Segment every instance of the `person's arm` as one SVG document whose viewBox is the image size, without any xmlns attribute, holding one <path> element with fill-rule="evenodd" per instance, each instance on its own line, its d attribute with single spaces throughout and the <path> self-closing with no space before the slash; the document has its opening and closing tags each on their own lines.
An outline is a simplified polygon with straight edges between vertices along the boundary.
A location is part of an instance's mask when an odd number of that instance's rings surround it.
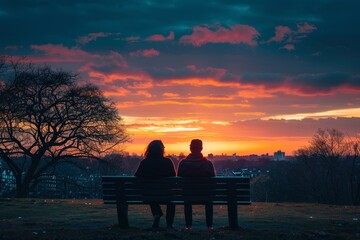
<svg viewBox="0 0 360 240">
<path fill-rule="evenodd" d="M 183 165 L 181 160 L 178 166 L 177 176 L 182 176 L 183 174 Z"/>
<path fill-rule="evenodd" d="M 210 161 L 208 161 L 209 165 L 209 170 L 211 174 L 211 177 L 217 176 L 216 175 L 215 169 L 212 162 Z"/>
<path fill-rule="evenodd" d="M 176 170 L 174 165 L 173 161 L 171 161 L 172 175 L 173 176 L 177 176 Z"/>
<path fill-rule="evenodd" d="M 170 159 L 168 159 L 168 166 L 169 164 L 168 169 L 168 175 L 171 176 L 175 176 L 177 175 L 176 172 L 174 164 L 172 160 Z"/>
</svg>

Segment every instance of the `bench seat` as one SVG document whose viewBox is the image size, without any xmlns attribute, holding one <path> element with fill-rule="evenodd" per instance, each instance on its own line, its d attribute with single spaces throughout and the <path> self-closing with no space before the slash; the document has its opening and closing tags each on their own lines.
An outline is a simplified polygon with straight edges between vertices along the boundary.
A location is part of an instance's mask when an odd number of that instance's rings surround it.
<svg viewBox="0 0 360 240">
<path fill-rule="evenodd" d="M 237 205 L 247 205 L 251 204 L 250 195 L 250 179 L 247 177 L 195 177 L 171 177 L 154 179 L 130 176 L 102 176 L 103 196 L 104 204 L 116 204 L 118 217 L 119 226 L 124 228 L 129 227 L 127 206 L 130 204 L 148 204 L 152 202 L 156 202 L 160 204 L 166 204 L 171 203 L 177 205 L 183 205 L 184 203 L 199 204 L 204 204 L 210 202 L 215 205 L 228 205 L 228 210 L 229 226 L 232 228 L 238 228 Z"/>
</svg>

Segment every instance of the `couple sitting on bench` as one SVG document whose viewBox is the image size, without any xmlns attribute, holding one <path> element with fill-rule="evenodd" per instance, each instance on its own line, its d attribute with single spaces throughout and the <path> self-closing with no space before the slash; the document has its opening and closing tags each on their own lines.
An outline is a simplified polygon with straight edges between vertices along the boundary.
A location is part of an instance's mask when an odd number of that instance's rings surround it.
<svg viewBox="0 0 360 240">
<path fill-rule="evenodd" d="M 215 177 L 215 171 L 212 163 L 205 158 L 203 156 L 201 152 L 203 148 L 202 145 L 202 141 L 198 139 L 191 140 L 190 149 L 191 153 L 179 163 L 177 174 L 172 160 L 164 157 L 164 145 L 161 140 L 153 140 L 148 146 L 145 152 L 145 159 L 142 160 L 134 176 L 150 178 L 157 178 L 177 176 L 184 177 Z M 164 215 L 159 204 L 155 202 L 150 204 L 151 211 L 154 218 L 152 228 L 159 228 L 160 217 Z M 185 230 L 191 230 L 192 224 L 192 206 L 189 202 L 184 204 L 185 226 Z M 173 228 L 173 224 L 175 215 L 175 204 L 167 204 L 166 217 L 167 228 Z M 206 218 L 206 224 L 209 229 L 212 229 L 213 223 L 213 207 L 212 203 L 205 204 Z"/>
</svg>

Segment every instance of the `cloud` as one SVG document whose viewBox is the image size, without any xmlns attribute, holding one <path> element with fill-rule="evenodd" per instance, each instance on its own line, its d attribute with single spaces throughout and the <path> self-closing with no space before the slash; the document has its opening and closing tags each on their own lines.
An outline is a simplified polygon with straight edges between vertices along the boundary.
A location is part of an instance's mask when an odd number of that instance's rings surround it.
<svg viewBox="0 0 360 240">
<path fill-rule="evenodd" d="M 245 89 L 239 90 L 239 94 L 244 96 L 245 98 L 249 98 L 253 95 L 256 97 L 271 97 L 277 92 L 282 92 L 286 94 L 302 96 L 327 95 L 334 94 L 335 90 L 341 89 L 347 92 L 360 92 L 360 79 L 359 75 L 343 72 L 333 72 L 308 74 L 308 73 L 296 75 L 287 75 L 275 73 L 256 73 L 246 72 L 242 74 L 236 74 L 226 71 L 219 79 L 219 81 L 230 83 L 239 83 L 238 87 Z M 258 87 L 254 91 L 248 87 Z"/>
<path fill-rule="evenodd" d="M 344 88 L 348 88 L 350 87 L 355 89 L 360 90 L 360 82 L 358 82 L 356 76 L 349 73 L 343 72 L 328 72 L 330 73 L 307 74 L 301 74 L 291 79 L 289 83 L 293 88 L 299 90 L 304 93 L 310 93 L 308 94 L 317 93 L 330 93 L 334 90 L 342 87 Z"/>
<path fill-rule="evenodd" d="M 289 95 L 308 96 L 322 95 L 322 96 L 334 94 L 336 90 L 340 90 L 348 92 L 360 92 L 360 84 L 359 77 L 360 76 L 345 72 L 328 72 L 326 73 L 301 74 L 292 76 L 273 73 L 245 73 L 241 75 L 240 79 L 236 80 L 241 84 L 252 86 L 262 87 L 266 90 L 268 94 L 273 94 L 277 92 L 282 92 Z"/>
<path fill-rule="evenodd" d="M 336 128 L 345 133 L 353 135 L 360 132 L 360 118 L 355 117 L 353 118 L 346 118 L 341 117 L 337 118 L 320 118 L 318 119 L 306 118 L 299 120 L 276 120 L 272 119 L 266 120 L 257 119 L 244 121 L 239 121 L 228 127 L 228 129 L 223 129 L 224 132 L 232 132 L 232 134 L 238 137 L 262 138 L 267 137 L 271 137 L 275 139 L 278 137 L 285 137 L 287 142 L 292 142 L 291 138 L 293 137 L 297 138 L 302 136 L 308 139 L 320 128 Z"/>
<path fill-rule="evenodd" d="M 145 50 L 140 50 L 133 52 L 130 53 L 130 56 L 135 57 L 139 57 L 141 56 L 150 58 L 152 57 L 159 56 L 160 54 L 160 52 L 154 49 L 143 49 Z"/>
<path fill-rule="evenodd" d="M 321 55 L 322 53 L 319 51 L 317 51 L 311 54 L 311 55 L 315 57 L 317 57 Z"/>
<path fill-rule="evenodd" d="M 187 65 L 186 67 L 176 68 L 158 68 L 150 69 L 148 70 L 151 75 L 153 78 L 158 80 L 159 81 L 180 80 L 181 82 L 182 78 L 185 81 L 191 79 L 202 79 L 205 81 L 210 78 L 213 79 L 217 79 L 221 77 L 226 71 L 226 69 L 209 67 L 201 68 L 196 67 L 198 66 L 192 65 Z"/>
<path fill-rule="evenodd" d="M 306 33 L 310 33 L 318 29 L 317 28 L 317 27 L 306 22 L 302 23 L 298 23 L 297 25 L 297 29 L 298 28 L 296 32 L 297 34 Z"/>
<path fill-rule="evenodd" d="M 249 72 L 245 72 L 240 76 L 240 80 L 239 80 L 242 84 L 253 85 L 258 85 L 263 86 L 266 88 L 276 88 L 282 86 L 283 84 L 286 80 L 286 76 L 281 74 L 275 73 L 261 73 Z"/>
<path fill-rule="evenodd" d="M 271 98 L 275 97 L 279 94 L 293 95 L 307 97 L 318 95 L 322 96 L 335 94 L 335 90 L 341 90 L 355 93 L 360 91 L 360 86 L 359 75 L 342 72 L 314 73 L 310 74 L 288 75 L 277 73 L 245 72 L 240 74 L 234 73 L 227 69 L 223 68 L 216 68 L 210 67 L 200 68 L 194 65 L 189 65 L 185 68 L 158 68 L 148 69 L 149 73 L 156 83 L 157 87 L 169 87 L 178 85 L 202 87 L 209 86 L 213 87 L 232 88 L 238 92 L 233 95 L 239 98 L 251 99 L 262 98 Z"/>
<path fill-rule="evenodd" d="M 294 30 L 287 26 L 281 26 L 283 25 L 277 26 L 275 28 L 275 35 L 266 42 L 270 43 L 275 42 L 281 43 L 279 42 L 288 43 L 295 43 L 306 37 L 310 33 L 318 29 L 315 25 L 313 25 L 306 22 L 305 22 L 303 23 L 298 23 L 296 24 L 297 28 L 298 29 Z M 294 50 L 295 48 L 293 44 L 287 44 L 281 48 L 289 50 Z"/>
<path fill-rule="evenodd" d="M 95 54 L 91 54 L 85 51 L 84 51 L 78 47 L 73 47 L 69 48 L 61 44 L 47 44 L 43 45 L 31 45 L 31 48 L 38 51 L 38 52 L 42 52 L 46 54 L 41 56 L 37 55 L 34 56 L 33 59 L 36 62 L 81 62 L 88 60 L 92 60 L 100 58 L 100 56 Z"/>
<path fill-rule="evenodd" d="M 210 43 L 218 43 L 241 44 L 245 44 L 251 46 L 257 46 L 257 39 L 260 35 L 256 29 L 250 26 L 238 24 L 236 25 L 225 27 L 217 25 L 213 26 L 206 25 L 198 26 L 194 26 L 192 35 L 185 35 L 180 38 L 180 43 L 187 45 L 192 45 L 198 47 Z"/>
<path fill-rule="evenodd" d="M 32 45 L 31 48 L 39 52 L 30 58 L 34 62 L 70 63 L 73 67 L 91 82 L 97 85 L 109 95 L 114 96 L 122 96 L 129 93 L 127 91 L 133 92 L 137 89 L 145 89 L 153 86 L 151 77 L 146 72 L 128 65 L 128 63 L 121 53 L 114 51 L 102 54 L 92 54 L 83 50 L 78 47 L 66 47 L 62 45 L 56 45 L 48 44 L 44 45 Z"/>
<path fill-rule="evenodd" d="M 295 48 L 294 44 L 287 44 L 282 47 L 281 48 L 281 49 L 285 49 L 289 51 L 291 51 L 295 50 Z"/>
<path fill-rule="evenodd" d="M 162 94 L 164 97 L 169 98 L 178 98 L 181 96 L 179 94 L 170 92 L 166 92 Z"/>
<path fill-rule="evenodd" d="M 127 96 L 131 93 L 130 91 L 123 88 L 118 88 L 104 89 L 103 87 L 103 92 L 106 97 L 123 96 Z"/>
<path fill-rule="evenodd" d="M 127 37 L 125 40 L 129 42 L 136 42 L 141 40 L 142 39 L 138 36 L 129 36 L 131 37 Z"/>
<path fill-rule="evenodd" d="M 37 51 L 39 53 L 32 56 L 31 60 L 35 62 L 60 62 L 71 63 L 76 62 L 84 64 L 80 70 L 83 71 L 89 71 L 93 69 L 97 68 L 97 70 L 103 69 L 103 71 L 108 71 L 111 69 L 128 68 L 128 64 L 124 57 L 119 52 L 113 51 L 103 55 L 90 53 L 83 50 L 77 46 L 75 47 L 67 47 L 61 44 L 47 44 L 43 45 L 31 45 L 31 48 Z"/>
<path fill-rule="evenodd" d="M 288 36 L 292 33 L 292 31 L 289 27 L 285 26 L 276 26 L 275 29 L 275 36 L 268 40 L 268 43 L 275 42 L 280 42 L 282 41 Z"/>
<path fill-rule="evenodd" d="M 8 47 L 7 45 L 4 49 L 6 50 L 10 50 L 15 51 L 20 49 L 24 47 L 21 45 L 10 45 Z"/>
<path fill-rule="evenodd" d="M 256 116 L 256 117 L 265 115 L 265 113 L 263 112 L 235 112 L 234 115 L 237 116 Z"/>
<path fill-rule="evenodd" d="M 151 98 L 152 97 L 152 93 L 151 95 L 148 91 L 142 90 L 138 91 L 137 91 L 133 94 L 139 96 L 143 96 L 147 98 Z"/>
<path fill-rule="evenodd" d="M 174 40 L 174 33 L 172 30 L 166 38 L 165 36 L 158 34 L 152 35 L 146 38 L 145 40 L 148 41 L 153 41 L 158 42 L 167 41 Z"/>
<path fill-rule="evenodd" d="M 153 87 L 153 85 L 150 80 L 144 80 L 140 78 L 136 79 L 127 77 L 127 75 L 124 79 L 124 76 L 121 75 L 116 78 L 113 78 L 112 82 L 113 86 L 110 87 L 123 87 L 127 89 L 147 89 Z"/>
<path fill-rule="evenodd" d="M 307 118 L 315 119 L 330 118 L 360 118 L 360 108 L 349 108 L 347 109 L 338 109 L 319 112 L 307 113 L 299 113 L 293 114 L 279 115 L 271 116 L 262 118 L 262 120 L 271 120 L 269 119 L 278 120 L 301 120 Z"/>
<path fill-rule="evenodd" d="M 241 90 L 237 92 L 238 96 L 242 98 L 249 99 L 267 98 L 271 98 L 275 95 L 268 92 L 263 89 L 259 88 L 255 89 L 256 88 L 250 88 L 252 89 L 247 89 Z"/>
<path fill-rule="evenodd" d="M 83 44 L 83 45 L 88 43 L 92 41 L 96 41 L 98 38 L 102 38 L 107 37 L 113 35 L 113 33 L 101 32 L 98 32 L 94 33 L 89 33 L 88 35 L 84 36 L 78 38 L 77 41 L 79 44 Z"/>
</svg>

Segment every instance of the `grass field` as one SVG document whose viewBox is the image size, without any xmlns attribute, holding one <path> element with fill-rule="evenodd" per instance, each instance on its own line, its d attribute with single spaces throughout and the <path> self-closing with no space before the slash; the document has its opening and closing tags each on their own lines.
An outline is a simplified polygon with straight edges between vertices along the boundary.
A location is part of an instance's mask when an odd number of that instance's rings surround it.
<svg viewBox="0 0 360 240">
<path fill-rule="evenodd" d="M 0 239 L 123 239 L 136 240 L 177 239 L 207 239 L 211 240 L 242 239 L 360 239 L 360 207 L 285 203 L 278 204 L 270 203 L 254 203 L 250 206 L 239 206 L 239 221 L 241 226 L 239 230 L 234 231 L 227 229 L 227 206 L 214 206 L 214 230 L 210 231 L 206 229 L 205 224 L 204 210 L 203 206 L 194 206 L 194 223 L 193 230 L 189 232 L 182 230 L 184 223 L 182 206 L 176 206 L 175 230 L 168 230 L 164 228 L 154 231 L 150 228 L 152 220 L 148 206 L 138 205 L 129 207 L 130 228 L 124 230 L 117 227 L 116 209 L 114 205 L 104 205 L 101 200 L 66 200 L 32 199 L 0 199 Z M 162 217 L 160 225 L 165 226 L 165 221 Z"/>
</svg>

